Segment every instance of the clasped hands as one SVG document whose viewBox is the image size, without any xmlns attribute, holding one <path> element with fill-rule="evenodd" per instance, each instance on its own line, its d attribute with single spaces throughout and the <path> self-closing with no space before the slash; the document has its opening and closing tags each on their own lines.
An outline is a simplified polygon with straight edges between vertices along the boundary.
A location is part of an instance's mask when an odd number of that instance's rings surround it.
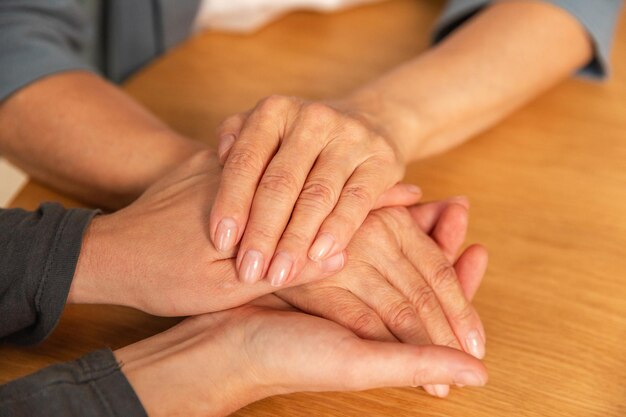
<svg viewBox="0 0 626 417">
<path fill-rule="evenodd" d="M 87 230 L 68 302 L 124 305 L 162 316 L 194 316 L 165 332 L 115 352 L 125 374 L 151 417 L 175 411 L 187 415 L 225 415 L 262 397 L 297 391 L 359 390 L 385 386 L 423 386 L 433 395 L 446 396 L 449 385 L 482 386 L 488 378 L 481 360 L 485 353 L 485 335 L 481 321 L 470 302 L 486 270 L 487 254 L 480 245 L 471 246 L 458 256 L 467 228 L 467 202 L 460 198 L 414 206 L 421 194 L 413 187 L 397 184 L 403 170 L 394 166 L 397 152 L 362 118 L 319 104 L 306 111 L 308 103 L 285 98 L 273 98 L 247 113 L 230 118 L 222 125 L 219 156 L 209 151 L 200 152 L 147 190 L 136 202 L 118 212 L 96 217 Z M 287 115 L 280 132 L 272 131 L 277 113 Z M 336 139 L 320 144 L 313 136 Z"/>
</svg>

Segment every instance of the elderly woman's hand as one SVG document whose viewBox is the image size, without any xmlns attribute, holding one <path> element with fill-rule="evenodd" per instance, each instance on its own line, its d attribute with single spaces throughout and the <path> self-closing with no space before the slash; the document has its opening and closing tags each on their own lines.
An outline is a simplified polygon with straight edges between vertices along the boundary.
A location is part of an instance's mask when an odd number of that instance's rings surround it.
<svg viewBox="0 0 626 417">
<path fill-rule="evenodd" d="M 273 296 L 268 296 L 252 305 L 190 318 L 168 331 L 114 352 L 124 372 L 150 417 L 177 415 L 191 416 L 225 416 L 245 405 L 265 397 L 299 391 L 350 391 L 392 386 L 418 386 L 426 384 L 450 384 L 481 386 L 487 382 L 487 371 L 479 360 L 453 349 L 435 346 L 412 346 L 407 344 L 363 340 L 347 329 L 331 321 L 295 311 Z"/>
<path fill-rule="evenodd" d="M 370 214 L 347 248 L 347 263 L 341 272 L 321 281 L 284 289 L 276 293 L 279 297 L 302 310 L 337 322 L 349 328 L 361 337 L 374 340 L 403 342 L 419 345 L 432 343 L 461 349 L 482 360 L 485 353 L 485 333 L 478 314 L 470 303 L 486 269 L 487 253 L 480 245 L 470 246 L 457 260 L 457 252 L 463 242 L 467 226 L 467 202 L 461 198 L 453 201 L 431 203 L 408 208 L 399 207 L 376 210 Z M 449 390 L 445 386 L 425 387 L 432 395 L 445 396 Z"/>
<path fill-rule="evenodd" d="M 420 189 L 414 186 L 397 184 L 403 176 L 405 165 L 401 150 L 370 117 L 347 108 L 282 96 L 273 96 L 260 101 L 253 110 L 227 118 L 218 130 L 220 141 L 218 151 L 224 169 L 217 197 L 210 216 L 210 233 L 216 248 L 227 252 L 240 242 L 237 264 L 240 279 L 251 284 L 267 276 L 273 286 L 281 286 L 301 271 L 308 258 L 315 261 L 326 259 L 344 250 L 371 210 L 378 207 L 413 204 L 420 198 Z"/>
</svg>

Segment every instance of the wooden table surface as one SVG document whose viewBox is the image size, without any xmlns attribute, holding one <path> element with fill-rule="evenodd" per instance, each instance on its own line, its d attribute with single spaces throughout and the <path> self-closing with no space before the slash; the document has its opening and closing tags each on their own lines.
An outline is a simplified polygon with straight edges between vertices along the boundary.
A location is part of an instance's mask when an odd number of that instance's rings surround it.
<svg viewBox="0 0 626 417">
<path fill-rule="evenodd" d="M 576 79 L 568 80 L 487 133 L 445 155 L 414 164 L 408 170 L 407 179 L 422 185 L 429 200 L 464 193 L 472 199 L 472 215 L 469 240 L 484 243 L 490 250 L 490 269 L 475 302 L 488 331 L 487 360 L 491 382 L 483 389 L 454 389 L 447 400 L 434 399 L 417 389 L 383 389 L 357 393 L 296 394 L 266 399 L 237 412 L 237 416 L 385 416 L 626 416 L 626 27 L 620 28 L 614 51 L 614 77 L 603 85 Z M 252 105 L 262 96 L 278 93 L 317 98 L 339 95 L 424 50 L 428 46 L 429 31 L 442 6 L 442 1 L 395 0 L 332 15 L 297 12 L 253 35 L 243 36 L 205 33 L 190 40 L 128 81 L 124 88 L 181 133 L 213 143 L 214 129 L 222 118 Z M 68 360 L 102 346 L 121 347 L 171 326 L 175 319 L 159 319 L 128 309 L 98 306 L 68 306 L 57 332 L 39 347 L 24 349 L 0 346 L 0 383 L 58 361 Z M 17 196 L 12 206 L 34 208 L 42 200 L 59 200 L 69 205 L 79 204 L 31 182 Z"/>
</svg>

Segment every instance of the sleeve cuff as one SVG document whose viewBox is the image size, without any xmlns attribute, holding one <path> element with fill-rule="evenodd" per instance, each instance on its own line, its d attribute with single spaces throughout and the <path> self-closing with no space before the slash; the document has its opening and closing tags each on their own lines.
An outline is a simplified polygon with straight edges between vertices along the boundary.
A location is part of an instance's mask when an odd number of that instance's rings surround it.
<svg viewBox="0 0 626 417">
<path fill-rule="evenodd" d="M 34 300 L 35 321 L 33 325 L 8 337 L 7 341 L 15 344 L 26 345 L 35 344 L 44 340 L 54 329 L 57 325 L 64 309 L 74 275 L 80 252 L 84 233 L 92 218 L 100 211 L 83 209 L 74 209 L 66 210 L 60 204 L 46 203 L 40 207 L 41 216 L 40 227 L 41 232 L 33 236 L 26 267 L 28 272 L 27 276 L 31 276 L 38 280 Z M 50 230 L 54 231 L 50 237 Z"/>
<path fill-rule="evenodd" d="M 103 349 L 88 354 L 74 361 L 51 366 L 0 387 L 0 415 L 21 415 L 80 416 L 99 417 L 104 416 L 147 417 L 145 410 L 135 392 L 116 361 L 115 357 L 110 349 Z"/>
<path fill-rule="evenodd" d="M 586 29 L 594 46 L 594 57 L 586 66 L 579 70 L 578 75 L 598 79 L 606 79 L 610 72 L 610 55 L 614 33 L 622 4 L 622 0 L 600 0 L 596 1 L 582 0 L 544 0 L 567 11 L 577 19 Z M 438 43 L 478 12 L 493 2 L 493 0 L 451 0 L 437 23 L 433 35 L 433 42 Z"/>
</svg>

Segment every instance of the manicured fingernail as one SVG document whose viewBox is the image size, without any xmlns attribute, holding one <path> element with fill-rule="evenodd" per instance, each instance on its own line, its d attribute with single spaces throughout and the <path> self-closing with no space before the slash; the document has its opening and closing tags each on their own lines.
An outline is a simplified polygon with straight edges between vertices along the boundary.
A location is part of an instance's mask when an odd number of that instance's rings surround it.
<svg viewBox="0 0 626 417">
<path fill-rule="evenodd" d="M 454 381 L 457 385 L 480 386 L 486 385 L 481 377 L 477 374 L 472 371 L 462 371 L 455 375 Z"/>
<path fill-rule="evenodd" d="M 316 261 L 322 260 L 325 256 L 329 254 L 333 247 L 335 243 L 334 237 L 328 233 L 321 233 L 315 241 L 310 250 L 308 255 L 311 260 Z"/>
<path fill-rule="evenodd" d="M 409 192 L 416 194 L 421 194 L 422 192 L 421 188 L 417 186 L 412 184 L 408 184 L 406 188 Z"/>
<path fill-rule="evenodd" d="M 479 359 L 483 359 L 485 355 L 485 344 L 480 334 L 477 330 L 471 330 L 468 334 L 466 338 L 466 344 L 467 350 L 470 354 Z"/>
<path fill-rule="evenodd" d="M 218 250 L 223 252 L 228 251 L 234 247 L 238 231 L 237 224 L 234 219 L 230 218 L 225 218 L 221 220 L 216 229 L 216 246 Z"/>
<path fill-rule="evenodd" d="M 281 286 L 286 280 L 293 266 L 293 262 L 291 257 L 287 254 L 283 252 L 276 254 L 268 273 L 268 277 L 272 286 L 277 287 Z"/>
<path fill-rule="evenodd" d="M 257 282 L 260 278 L 262 272 L 263 266 L 263 258 L 262 254 L 258 251 L 254 250 L 248 250 L 245 254 L 242 261 L 241 266 L 240 272 L 242 281 L 246 283 L 253 283 Z"/>
<path fill-rule="evenodd" d="M 433 386 L 434 387 L 434 391 L 437 397 L 444 398 L 449 394 L 449 386 L 447 385 L 442 385 L 438 384 Z"/>
<path fill-rule="evenodd" d="M 343 253 L 338 254 L 334 255 L 327 259 L 321 262 L 321 267 L 322 271 L 327 272 L 335 272 L 340 270 L 343 268 L 345 261 L 345 257 Z"/>
<path fill-rule="evenodd" d="M 236 138 L 234 134 L 230 133 L 220 136 L 220 140 L 218 146 L 218 155 L 221 160 L 224 156 L 232 146 L 234 143 Z"/>
</svg>

